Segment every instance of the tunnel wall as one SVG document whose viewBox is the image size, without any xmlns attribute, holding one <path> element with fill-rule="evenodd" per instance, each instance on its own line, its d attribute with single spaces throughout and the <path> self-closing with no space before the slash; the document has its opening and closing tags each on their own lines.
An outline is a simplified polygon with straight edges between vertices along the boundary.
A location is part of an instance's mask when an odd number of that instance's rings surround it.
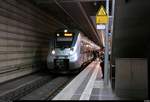
<svg viewBox="0 0 150 102">
<path fill-rule="evenodd" d="M 25 73 L 17 75 L 19 76 L 33 72 L 35 70 L 39 69 L 41 64 L 46 62 L 46 58 L 48 53 L 49 48 L 49 42 L 53 40 L 52 38 L 53 36 L 54 31 L 60 27 L 63 27 L 64 25 L 57 21 L 53 18 L 31 4 L 24 0 L 0 0 L 0 71 L 1 79 L 0 81 L 2 81 L 10 79 L 11 78 L 6 78 L 2 79 L 2 77 L 9 73 L 12 74 L 13 71 L 23 70 Z M 16 76 L 11 76 L 12 78 Z M 15 74 L 17 73 L 16 71 Z"/>
</svg>

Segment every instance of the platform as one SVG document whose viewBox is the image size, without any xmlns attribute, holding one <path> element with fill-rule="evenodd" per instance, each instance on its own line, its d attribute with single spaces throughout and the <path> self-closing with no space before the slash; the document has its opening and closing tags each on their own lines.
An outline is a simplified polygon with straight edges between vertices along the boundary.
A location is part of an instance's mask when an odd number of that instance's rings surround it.
<svg viewBox="0 0 150 102">
<path fill-rule="evenodd" d="M 115 95 L 111 87 L 110 83 L 110 81 L 108 86 L 104 86 L 104 82 L 102 78 L 101 80 L 102 73 L 101 75 L 101 71 L 100 62 L 98 61 L 93 61 L 92 63 L 87 66 L 87 68 L 86 68 L 70 82 L 64 89 L 53 98 L 53 100 L 120 100 L 120 98 Z"/>
</svg>

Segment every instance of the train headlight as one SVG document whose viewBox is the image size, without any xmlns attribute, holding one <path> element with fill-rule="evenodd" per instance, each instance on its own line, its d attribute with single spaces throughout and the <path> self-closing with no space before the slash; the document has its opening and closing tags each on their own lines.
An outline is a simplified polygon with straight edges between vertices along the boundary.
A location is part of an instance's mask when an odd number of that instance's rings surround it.
<svg viewBox="0 0 150 102">
<path fill-rule="evenodd" d="M 54 55 L 55 54 L 55 50 L 52 50 L 52 52 L 50 52 Z"/>
</svg>

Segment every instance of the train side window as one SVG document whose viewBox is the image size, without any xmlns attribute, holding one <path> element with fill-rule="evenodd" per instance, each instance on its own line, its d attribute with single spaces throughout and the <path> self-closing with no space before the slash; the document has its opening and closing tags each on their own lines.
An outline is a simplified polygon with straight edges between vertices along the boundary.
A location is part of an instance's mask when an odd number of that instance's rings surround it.
<svg viewBox="0 0 150 102">
<path fill-rule="evenodd" d="M 80 54 L 83 54 L 84 52 L 84 44 L 81 40 L 80 47 Z"/>
<path fill-rule="evenodd" d="M 84 52 L 84 46 L 82 44 L 80 47 L 80 53 L 83 54 Z"/>
</svg>

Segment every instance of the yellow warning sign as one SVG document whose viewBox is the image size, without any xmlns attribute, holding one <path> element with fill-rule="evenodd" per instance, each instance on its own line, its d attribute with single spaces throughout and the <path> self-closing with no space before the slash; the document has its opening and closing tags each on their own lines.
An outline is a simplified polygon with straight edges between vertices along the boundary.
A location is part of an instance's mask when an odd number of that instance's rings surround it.
<svg viewBox="0 0 150 102">
<path fill-rule="evenodd" d="M 108 17 L 106 12 L 103 6 L 101 6 L 97 13 L 96 18 L 96 24 L 107 24 L 108 22 Z"/>
<path fill-rule="evenodd" d="M 97 13 L 97 16 L 107 16 L 107 15 L 103 6 L 101 6 Z"/>
</svg>

